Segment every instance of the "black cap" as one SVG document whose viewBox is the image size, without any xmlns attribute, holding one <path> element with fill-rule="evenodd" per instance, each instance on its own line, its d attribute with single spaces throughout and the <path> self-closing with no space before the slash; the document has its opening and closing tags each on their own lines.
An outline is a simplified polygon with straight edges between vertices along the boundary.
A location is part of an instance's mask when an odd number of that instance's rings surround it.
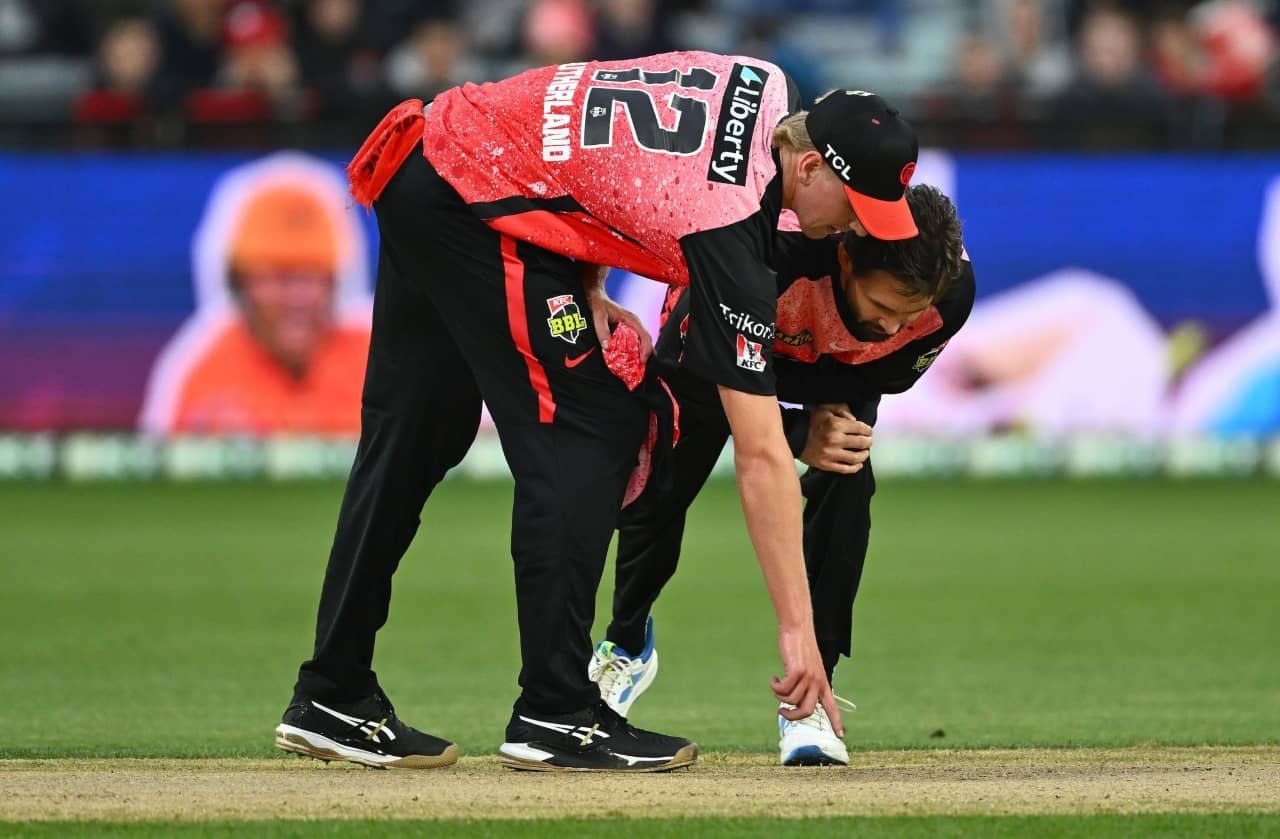
<svg viewBox="0 0 1280 839">
<path fill-rule="evenodd" d="M 918 159 L 918 143 L 914 130 L 881 96 L 863 91 L 836 90 L 814 104 L 806 118 L 806 128 L 818 152 L 844 183 L 847 196 L 860 221 L 870 235 L 883 240 L 900 240 L 914 237 L 919 234 L 904 196 Z"/>
</svg>

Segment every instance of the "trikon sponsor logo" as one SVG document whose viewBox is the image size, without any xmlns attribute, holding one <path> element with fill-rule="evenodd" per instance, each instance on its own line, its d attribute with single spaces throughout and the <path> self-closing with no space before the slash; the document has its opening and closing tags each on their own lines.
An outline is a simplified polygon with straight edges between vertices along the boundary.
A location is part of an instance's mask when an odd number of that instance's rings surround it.
<svg viewBox="0 0 1280 839">
<path fill-rule="evenodd" d="M 735 63 L 720 112 L 707 177 L 708 181 L 745 186 L 750 166 L 750 153 L 763 92 L 770 74 L 760 68 Z"/>
<path fill-rule="evenodd" d="M 735 330 L 765 341 L 771 341 L 774 336 L 776 326 L 772 323 L 765 323 L 754 319 L 748 314 L 735 311 L 725 304 L 720 304 L 724 320 Z"/>
</svg>

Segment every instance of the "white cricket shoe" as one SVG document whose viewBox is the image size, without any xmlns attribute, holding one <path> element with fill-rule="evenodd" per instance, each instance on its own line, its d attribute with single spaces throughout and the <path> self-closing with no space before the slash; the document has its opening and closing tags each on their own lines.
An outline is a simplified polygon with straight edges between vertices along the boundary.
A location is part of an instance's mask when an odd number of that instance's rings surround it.
<svg viewBox="0 0 1280 839">
<path fill-rule="evenodd" d="M 646 623 L 645 647 L 638 655 L 632 655 L 606 639 L 597 645 L 588 666 L 588 679 L 598 684 L 602 700 L 615 712 L 625 718 L 634 702 L 652 683 L 658 672 L 658 657 L 654 643 L 653 619 L 650 615 Z"/>
<path fill-rule="evenodd" d="M 849 760 L 847 748 L 843 742 L 835 733 L 825 709 L 819 703 L 811 715 L 800 720 L 792 721 L 779 714 L 778 719 L 780 735 L 780 763 L 785 766 L 847 765 Z M 837 697 L 844 710 L 857 710 L 852 703 Z M 779 707 L 792 710 L 795 706 L 784 703 Z"/>
</svg>

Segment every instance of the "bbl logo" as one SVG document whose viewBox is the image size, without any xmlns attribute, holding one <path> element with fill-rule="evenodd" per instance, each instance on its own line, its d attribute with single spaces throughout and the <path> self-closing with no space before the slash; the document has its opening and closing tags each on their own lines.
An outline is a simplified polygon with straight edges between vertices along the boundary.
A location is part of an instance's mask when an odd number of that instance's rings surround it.
<svg viewBox="0 0 1280 839">
<path fill-rule="evenodd" d="M 576 344 L 577 337 L 588 325 L 572 295 L 566 294 L 546 299 L 550 315 L 547 321 L 551 335 L 560 338 L 570 344 Z"/>
<path fill-rule="evenodd" d="M 919 356 L 913 365 L 913 369 L 917 372 L 922 373 L 935 361 L 937 357 L 949 342 L 943 342 L 942 344 Z"/>
</svg>

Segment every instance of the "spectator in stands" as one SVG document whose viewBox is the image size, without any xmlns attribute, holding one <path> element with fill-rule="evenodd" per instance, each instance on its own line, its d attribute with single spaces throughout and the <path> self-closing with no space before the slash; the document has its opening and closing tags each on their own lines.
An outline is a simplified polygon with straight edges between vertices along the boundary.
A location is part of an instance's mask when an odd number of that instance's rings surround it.
<svg viewBox="0 0 1280 839">
<path fill-rule="evenodd" d="M 674 47 L 667 37 L 658 15 L 656 0 L 599 0 L 597 8 L 595 47 L 591 57 L 602 60 L 627 59 L 671 51 Z"/>
<path fill-rule="evenodd" d="M 1149 30 L 1150 52 L 1153 69 L 1159 82 L 1169 91 L 1177 95 L 1193 95 L 1199 90 L 1202 71 L 1203 57 L 1183 10 L 1179 8 L 1169 8 L 1160 12 L 1152 19 Z"/>
<path fill-rule="evenodd" d="M 386 64 L 388 82 L 401 98 L 414 97 L 429 101 L 442 91 L 468 81 L 483 82 L 485 75 L 482 68 L 469 57 L 463 33 L 452 17 L 429 14 L 420 18 L 413 30 L 409 40 L 389 56 Z"/>
<path fill-rule="evenodd" d="M 982 122 L 994 122 L 1014 116 L 1016 112 L 1014 91 L 1004 58 L 996 43 L 980 31 L 970 31 L 962 36 L 956 45 L 952 60 L 952 73 L 945 84 L 950 114 Z"/>
<path fill-rule="evenodd" d="M 362 230 L 347 209 L 346 180 L 336 167 L 302 154 L 283 152 L 231 171 L 214 187 L 193 246 L 197 310 L 163 350 L 152 371 L 139 424 L 153 433 L 263 434 L 285 432 L 355 435 L 359 430 L 360 394 L 369 339 L 370 307 L 368 267 Z"/>
<path fill-rule="evenodd" d="M 161 102 L 174 104 L 180 103 L 194 90 L 211 86 L 218 72 L 222 55 L 221 31 L 223 14 L 223 0 L 164 0 L 156 12 L 155 23 L 159 36 L 161 51 L 160 67 L 157 71 L 154 92 Z"/>
<path fill-rule="evenodd" d="M 1205 58 L 1199 79 L 1202 90 L 1213 95 L 1237 101 L 1254 101 L 1260 96 L 1276 58 L 1276 36 L 1270 25 L 1253 6 L 1239 0 L 1216 0 L 1199 4 L 1191 12 L 1192 27 Z"/>
<path fill-rule="evenodd" d="M 758 57 L 776 64 L 781 67 L 798 89 L 805 108 L 830 87 L 825 83 L 823 68 L 806 50 L 791 47 L 782 36 L 783 18 L 771 15 L 756 15 L 749 19 L 743 33 L 743 39 L 736 49 L 743 54 Z"/>
<path fill-rule="evenodd" d="M 995 0 L 989 6 L 992 19 L 992 33 L 1003 54 L 1007 74 L 1021 97 L 1032 102 L 1044 101 L 1059 93 L 1072 78 L 1072 62 L 1070 49 L 1064 38 L 1061 16 L 1051 16 L 1044 0 Z"/>
<path fill-rule="evenodd" d="M 160 48 L 155 28 L 148 19 L 140 17 L 126 17 L 113 22 L 105 31 L 98 49 L 94 88 L 80 97 L 76 104 L 76 118 L 82 122 L 118 122 L 138 119 L 147 111 L 147 100 L 160 60 Z"/>
<path fill-rule="evenodd" d="M 593 57 L 596 38 L 591 10 L 584 0 L 534 0 L 529 9 L 523 26 L 523 42 L 532 67 L 573 62 Z"/>
<path fill-rule="evenodd" d="M 1144 61 L 1143 37 L 1137 19 L 1119 6 L 1099 5 L 1085 14 L 1078 35 L 1078 75 L 1056 101 L 1057 116 L 1077 132 L 1076 139 L 1086 146 L 1125 145 L 1146 145 L 1166 139 L 1170 116 L 1170 100 Z"/>
<path fill-rule="evenodd" d="M 228 6 L 223 23 L 224 58 L 219 73 L 219 81 L 223 87 L 255 92 L 265 98 L 274 110 L 295 103 L 299 94 L 300 78 L 297 59 L 290 44 L 288 27 L 282 15 L 267 3 L 260 0 L 241 0 Z"/>
<path fill-rule="evenodd" d="M 294 38 L 302 80 L 315 96 L 315 115 L 321 117 L 368 115 L 364 122 L 373 123 L 392 103 L 387 102 L 390 94 L 382 80 L 382 58 L 362 24 L 362 3 L 358 0 L 307 0 L 298 10 Z"/>
</svg>

